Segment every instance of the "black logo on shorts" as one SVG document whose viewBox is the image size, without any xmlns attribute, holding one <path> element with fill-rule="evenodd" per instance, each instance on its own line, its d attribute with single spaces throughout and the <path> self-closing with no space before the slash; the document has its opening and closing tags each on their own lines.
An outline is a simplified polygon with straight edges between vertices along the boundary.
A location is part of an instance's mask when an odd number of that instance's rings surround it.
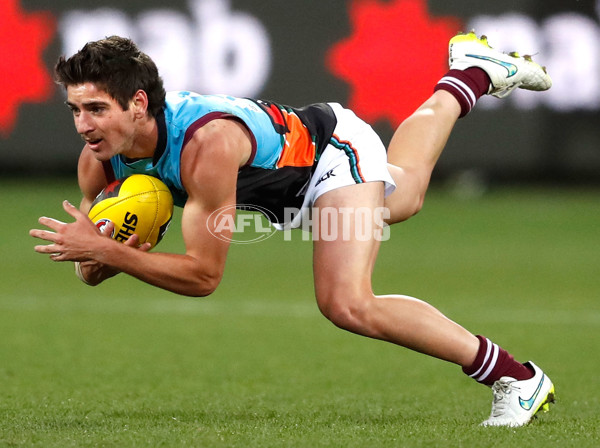
<svg viewBox="0 0 600 448">
<path fill-rule="evenodd" d="M 336 175 L 333 173 L 333 169 L 326 173 L 319 179 L 315 185 L 315 187 L 319 185 L 322 182 Z"/>
</svg>

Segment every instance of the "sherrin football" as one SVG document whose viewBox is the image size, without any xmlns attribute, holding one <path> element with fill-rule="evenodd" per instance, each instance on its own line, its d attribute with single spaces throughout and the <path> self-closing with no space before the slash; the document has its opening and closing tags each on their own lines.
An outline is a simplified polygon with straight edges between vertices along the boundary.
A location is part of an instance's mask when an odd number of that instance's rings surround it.
<svg viewBox="0 0 600 448">
<path fill-rule="evenodd" d="M 173 213 L 173 198 L 168 188 L 161 180 L 147 175 L 136 174 L 117 180 L 105 187 L 96 198 L 92 204 L 88 216 L 101 231 L 111 221 L 114 225 L 114 233 L 110 236 L 121 243 L 127 240 L 134 234 L 138 235 L 140 244 L 147 242 L 151 243 L 152 247 L 156 246 L 168 229 Z"/>
</svg>

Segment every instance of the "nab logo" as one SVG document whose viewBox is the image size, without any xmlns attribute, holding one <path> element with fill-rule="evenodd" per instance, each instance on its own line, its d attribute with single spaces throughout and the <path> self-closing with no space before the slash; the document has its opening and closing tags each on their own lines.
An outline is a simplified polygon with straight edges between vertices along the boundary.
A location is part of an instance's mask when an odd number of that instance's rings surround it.
<svg viewBox="0 0 600 448">
<path fill-rule="evenodd" d="M 337 176 L 333 173 L 333 169 L 331 170 L 330 170 L 325 174 L 321 177 L 315 185 L 315 187 L 319 185 L 322 182 L 332 177 Z"/>
</svg>

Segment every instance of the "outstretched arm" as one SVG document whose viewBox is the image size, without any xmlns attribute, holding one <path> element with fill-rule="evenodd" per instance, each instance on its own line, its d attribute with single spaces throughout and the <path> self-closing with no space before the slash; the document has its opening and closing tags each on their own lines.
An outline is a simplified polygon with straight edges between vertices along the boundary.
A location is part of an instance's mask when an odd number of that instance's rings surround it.
<svg viewBox="0 0 600 448">
<path fill-rule="evenodd" d="M 234 212 L 238 168 L 245 162 L 250 150 L 250 141 L 245 128 L 239 123 L 229 120 L 216 120 L 198 130 L 184 149 L 182 156 L 182 180 L 189 197 L 184 209 L 182 220 L 182 229 L 186 250 L 185 254 L 155 253 L 137 249 L 130 245 L 122 244 L 100 234 L 92 223 L 82 211 L 68 204 L 64 205 L 65 209 L 76 221 L 69 223 L 64 223 L 44 217 L 41 222 L 54 231 L 32 230 L 32 235 L 52 242 L 44 246 L 36 246 L 36 252 L 50 254 L 54 261 L 92 261 L 133 276 L 145 282 L 179 294 L 194 296 L 204 296 L 214 292 L 222 277 L 229 244 L 226 238 L 215 238 L 211 232 L 209 217 L 215 211 L 225 207 L 232 216 Z"/>
<path fill-rule="evenodd" d="M 198 246 L 196 237 L 186 238 L 186 254 L 152 253 L 136 249 L 133 243 L 123 244 L 102 235 L 85 214 L 66 201 L 62 204 L 65 210 L 75 221 L 67 223 L 46 217 L 40 218 L 40 223 L 52 230 L 32 230 L 31 235 L 51 242 L 51 244 L 35 246 L 35 250 L 40 253 L 48 254 L 53 261 L 70 261 L 81 262 L 85 268 L 86 263 L 101 265 L 102 269 L 89 269 L 86 273 L 86 281 L 92 282 L 96 280 L 95 276 L 102 275 L 102 280 L 108 278 L 111 273 L 125 272 L 145 282 L 180 294 L 194 296 L 206 296 L 215 290 L 222 276 L 227 248 L 227 243 L 210 236 L 210 238 L 219 242 L 219 248 L 211 247 L 210 241 Z M 198 213 L 190 213 L 186 210 L 182 225 L 184 229 L 189 226 L 189 222 L 201 223 L 202 219 Z M 201 227 L 194 225 L 199 231 L 203 234 Z M 134 236 L 129 241 L 134 241 L 138 236 Z M 197 245 L 199 250 L 194 250 Z"/>
</svg>

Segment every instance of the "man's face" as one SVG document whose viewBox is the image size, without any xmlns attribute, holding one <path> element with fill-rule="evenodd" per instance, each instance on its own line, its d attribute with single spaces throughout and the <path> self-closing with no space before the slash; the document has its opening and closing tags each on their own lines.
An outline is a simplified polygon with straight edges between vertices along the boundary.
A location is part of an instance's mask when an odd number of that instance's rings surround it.
<svg viewBox="0 0 600 448">
<path fill-rule="evenodd" d="M 67 104 L 72 111 L 76 129 L 90 150 L 94 152 L 96 159 L 103 161 L 109 160 L 113 156 L 119 154 L 126 155 L 132 148 L 135 137 L 135 131 L 134 114 L 131 107 L 127 110 L 123 110 L 119 103 L 106 92 L 92 83 L 84 83 L 67 87 Z"/>
</svg>

